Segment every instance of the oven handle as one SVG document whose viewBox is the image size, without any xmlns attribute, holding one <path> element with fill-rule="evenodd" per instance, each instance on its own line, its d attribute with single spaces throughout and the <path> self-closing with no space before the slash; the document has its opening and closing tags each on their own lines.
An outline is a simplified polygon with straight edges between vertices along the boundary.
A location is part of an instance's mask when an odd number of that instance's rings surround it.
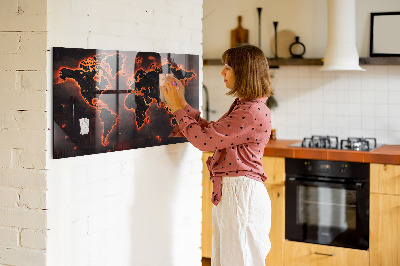
<svg viewBox="0 0 400 266">
<path fill-rule="evenodd" d="M 352 183 L 344 182 L 326 181 L 316 180 L 314 181 L 306 180 L 302 178 L 293 177 L 289 177 L 288 176 L 287 181 L 292 181 L 306 185 L 316 185 L 320 184 L 325 185 L 333 184 L 334 185 L 339 185 L 347 187 L 356 189 L 360 189 L 363 187 L 363 183 L 361 182 L 355 182 L 357 183 L 351 182 Z"/>
</svg>

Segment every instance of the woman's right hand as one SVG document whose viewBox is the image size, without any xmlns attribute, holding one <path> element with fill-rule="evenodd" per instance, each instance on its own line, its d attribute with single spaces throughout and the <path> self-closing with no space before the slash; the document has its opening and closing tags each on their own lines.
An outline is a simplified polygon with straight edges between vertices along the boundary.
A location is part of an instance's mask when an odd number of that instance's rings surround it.
<svg viewBox="0 0 400 266">
<path fill-rule="evenodd" d="M 168 81 L 172 83 L 174 86 L 174 82 L 178 87 L 178 96 L 180 104 L 184 108 L 187 104 L 186 100 L 185 99 L 185 88 L 181 81 L 176 78 L 172 75 L 167 77 Z"/>
</svg>

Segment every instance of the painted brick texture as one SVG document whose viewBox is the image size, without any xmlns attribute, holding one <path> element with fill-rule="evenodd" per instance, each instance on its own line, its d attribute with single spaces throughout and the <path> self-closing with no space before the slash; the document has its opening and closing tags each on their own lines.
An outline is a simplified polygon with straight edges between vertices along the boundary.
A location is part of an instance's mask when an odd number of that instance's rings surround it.
<svg viewBox="0 0 400 266">
<path fill-rule="evenodd" d="M 47 47 L 46 18 L 46 0 L 26 1 L 5 0 L 1 2 L 0 15 L 0 81 L 0 145 L 0 265 L 45 265 L 46 254 L 45 249 L 47 223 L 46 202 L 46 176 L 45 172 L 46 164 L 46 86 L 46 51 Z"/>
</svg>

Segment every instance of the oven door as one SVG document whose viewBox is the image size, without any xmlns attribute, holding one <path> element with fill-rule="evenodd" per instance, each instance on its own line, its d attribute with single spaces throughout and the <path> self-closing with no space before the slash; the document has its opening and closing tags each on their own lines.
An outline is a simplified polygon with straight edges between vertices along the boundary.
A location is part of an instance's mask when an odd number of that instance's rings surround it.
<svg viewBox="0 0 400 266">
<path fill-rule="evenodd" d="M 322 181 L 317 179 L 310 181 L 310 178 L 286 177 L 286 202 L 285 213 L 286 217 L 285 230 L 286 239 L 296 241 L 360 249 L 367 250 L 369 246 L 369 187 L 368 183 L 357 183 Z"/>
</svg>

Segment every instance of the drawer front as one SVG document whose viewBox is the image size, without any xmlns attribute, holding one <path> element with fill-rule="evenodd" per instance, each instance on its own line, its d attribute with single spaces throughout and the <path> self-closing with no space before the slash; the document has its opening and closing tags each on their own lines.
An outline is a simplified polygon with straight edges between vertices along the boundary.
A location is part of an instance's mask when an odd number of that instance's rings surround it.
<svg viewBox="0 0 400 266">
<path fill-rule="evenodd" d="M 348 265 L 355 266 L 362 266 L 369 265 L 369 253 L 368 251 L 352 249 L 337 247 L 304 243 L 285 240 L 285 250 L 284 254 L 285 260 L 285 266 L 297 266 L 301 265 L 308 266 L 310 265 L 315 266 L 344 266 Z"/>
</svg>

